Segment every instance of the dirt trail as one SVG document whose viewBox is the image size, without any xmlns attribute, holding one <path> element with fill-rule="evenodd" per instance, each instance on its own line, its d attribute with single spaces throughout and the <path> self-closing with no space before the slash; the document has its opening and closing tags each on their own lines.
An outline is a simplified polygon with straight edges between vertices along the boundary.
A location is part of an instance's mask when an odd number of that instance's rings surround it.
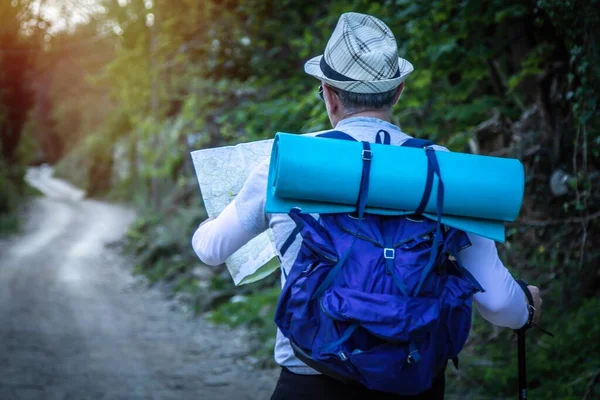
<svg viewBox="0 0 600 400">
<path fill-rule="evenodd" d="M 49 169 L 35 169 L 28 173 L 28 181 L 47 195 L 32 202 L 24 232 L 20 235 L 0 242 L 0 400 L 25 399 L 129 399 L 268 399 L 275 383 L 275 372 L 256 371 L 248 366 L 245 333 L 212 326 L 201 319 L 173 311 L 159 290 L 149 290 L 131 275 L 127 262 L 105 244 L 118 240 L 135 217 L 130 210 L 98 201 L 84 199 L 80 191 L 52 177 Z"/>
</svg>

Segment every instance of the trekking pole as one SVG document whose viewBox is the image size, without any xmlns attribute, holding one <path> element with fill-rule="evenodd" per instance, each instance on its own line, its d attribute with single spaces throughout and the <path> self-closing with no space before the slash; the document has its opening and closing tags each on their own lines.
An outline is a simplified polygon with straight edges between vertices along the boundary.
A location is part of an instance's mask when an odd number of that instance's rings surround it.
<svg viewBox="0 0 600 400">
<path fill-rule="evenodd" d="M 526 344 L 525 329 L 521 329 L 517 331 L 518 345 L 518 400 L 527 400 L 527 388 L 526 365 Z"/>
<path fill-rule="evenodd" d="M 518 342 L 518 400 L 527 400 L 527 388 L 526 365 L 526 330 L 532 326 L 533 322 L 533 317 L 535 310 L 533 307 L 533 299 L 528 287 L 528 283 L 520 279 L 516 281 L 524 292 L 528 302 L 528 307 L 529 317 L 527 323 L 520 329 L 516 330 Z"/>
<path fill-rule="evenodd" d="M 519 329 L 515 330 L 517 334 L 518 344 L 518 400 L 527 400 L 527 387 L 526 364 L 526 331 L 532 327 L 536 327 L 544 333 L 552 337 L 555 335 L 536 325 L 533 321 L 535 311 L 533 298 L 530 291 L 529 291 L 527 282 L 520 279 L 516 281 L 524 292 L 528 303 L 528 314 L 529 314 L 527 323 Z"/>
</svg>

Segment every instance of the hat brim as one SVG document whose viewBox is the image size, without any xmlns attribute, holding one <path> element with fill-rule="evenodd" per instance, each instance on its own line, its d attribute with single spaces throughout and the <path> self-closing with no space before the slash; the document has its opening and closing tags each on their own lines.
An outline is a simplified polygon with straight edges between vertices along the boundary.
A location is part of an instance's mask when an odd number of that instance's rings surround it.
<svg viewBox="0 0 600 400">
<path fill-rule="evenodd" d="M 408 61 L 402 58 L 398 57 L 399 73 L 399 77 L 385 80 L 371 81 L 339 81 L 327 78 L 323 73 L 321 69 L 320 64 L 323 54 L 311 59 L 305 63 L 304 68 L 306 73 L 336 88 L 355 93 L 371 94 L 378 93 L 384 93 L 392 90 L 398 87 L 401 83 L 405 81 L 408 76 L 414 69 L 413 65 Z"/>
</svg>

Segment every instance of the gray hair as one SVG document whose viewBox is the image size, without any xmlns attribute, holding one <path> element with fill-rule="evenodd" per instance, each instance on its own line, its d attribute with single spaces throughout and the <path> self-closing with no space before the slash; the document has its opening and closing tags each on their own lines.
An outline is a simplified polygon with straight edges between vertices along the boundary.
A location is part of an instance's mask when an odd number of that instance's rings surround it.
<svg viewBox="0 0 600 400">
<path fill-rule="evenodd" d="M 390 111 L 394 104 L 394 100 L 397 88 L 387 92 L 379 93 L 369 93 L 365 94 L 361 93 L 355 93 L 342 90 L 335 88 L 334 90 L 338 95 L 346 113 L 354 113 L 369 110 L 373 110 Z"/>
</svg>

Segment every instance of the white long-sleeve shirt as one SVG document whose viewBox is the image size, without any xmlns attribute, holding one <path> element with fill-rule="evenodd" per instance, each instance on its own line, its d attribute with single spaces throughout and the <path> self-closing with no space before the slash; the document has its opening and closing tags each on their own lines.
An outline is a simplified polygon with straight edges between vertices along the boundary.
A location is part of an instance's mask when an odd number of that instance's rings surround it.
<svg viewBox="0 0 600 400">
<path fill-rule="evenodd" d="M 216 219 L 203 223 L 193 235 L 192 245 L 197 255 L 204 263 L 214 266 L 221 264 L 227 258 L 255 236 L 270 227 L 273 231 L 276 248 L 279 250 L 295 227 L 295 223 L 285 214 L 265 214 L 264 209 L 266 199 L 267 179 L 269 166 L 267 161 L 253 171 L 236 197 Z M 523 292 L 499 258 L 494 241 L 472 234 L 468 234 L 472 245 L 458 253 L 458 257 L 464 266 L 484 288 L 485 292 L 474 294 L 474 301 L 479 312 L 487 320 L 497 325 L 514 329 L 522 327 L 528 319 L 527 301 Z M 381 128 L 391 133 L 391 145 L 400 145 L 410 137 L 403 133 L 398 127 L 382 120 L 371 118 L 358 117 L 341 120 L 335 127 L 360 141 L 375 142 L 375 135 Z M 296 373 L 305 374 L 317 373 L 295 357 L 288 341 L 278 329 L 275 350 L 275 361 Z M 281 259 L 282 267 L 288 274 L 298 254 L 302 239 L 300 234 Z M 286 281 L 282 273 L 282 287 Z"/>
</svg>

